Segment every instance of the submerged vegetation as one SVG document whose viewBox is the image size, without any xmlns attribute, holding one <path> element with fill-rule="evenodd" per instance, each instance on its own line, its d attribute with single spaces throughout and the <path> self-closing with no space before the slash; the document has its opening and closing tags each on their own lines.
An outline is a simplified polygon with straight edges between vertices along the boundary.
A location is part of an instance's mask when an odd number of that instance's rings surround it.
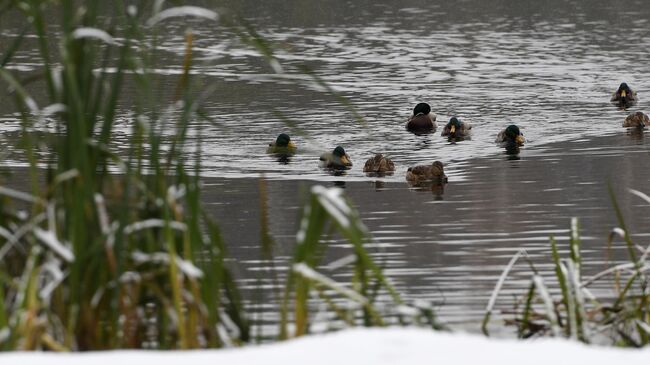
<svg viewBox="0 0 650 365">
<path fill-rule="evenodd" d="M 30 26 L 1 56 L 0 78 L 15 99 L 22 125 L 21 144 L 30 174 L 26 192 L 0 186 L 0 349 L 69 351 L 126 348 L 198 348 L 232 346 L 254 341 L 248 309 L 244 305 L 218 225 L 208 215 L 201 204 L 200 159 L 202 145 L 200 133 L 192 147 L 186 143 L 191 121 L 207 117 L 199 100 L 192 97 L 198 86 L 191 77 L 193 33 L 187 30 L 181 71 L 171 100 L 158 102 L 155 77 L 148 71 L 156 57 L 155 38 L 157 24 L 177 16 L 196 17 L 213 22 L 219 15 L 207 9 L 185 6 L 162 9 L 157 1 L 152 8 L 65 0 L 54 2 L 33 0 L 2 2 L 0 16 L 22 16 Z M 310 308 L 315 301 L 325 303 L 347 325 L 383 325 L 392 321 L 437 325 L 431 309 L 425 305 L 407 307 L 365 247 L 370 235 L 340 190 L 315 187 L 305 210 L 292 263 L 282 295 L 282 318 L 278 335 L 284 339 L 310 332 Z M 349 286 L 332 280 L 316 271 L 327 248 L 321 236 L 337 231 L 352 244 L 350 259 L 340 262 L 352 272 Z M 6 67 L 21 48 L 24 34 L 35 34 L 43 67 L 37 76 L 23 81 Z M 128 146 L 117 149 L 114 142 L 116 114 L 125 85 L 135 88 Z M 256 47 L 273 65 L 274 61 L 267 44 L 247 24 L 227 22 L 244 41 Z M 52 31 L 46 21 L 46 9 L 55 5 L 60 16 L 60 30 Z M 45 100 L 37 100 L 27 91 L 33 82 L 41 82 L 47 92 Z M 52 133 L 36 135 L 34 126 L 46 122 L 54 127 Z M 382 308 L 374 303 L 380 295 L 388 295 L 396 305 Z M 273 261 L 270 235 L 265 234 L 265 258 Z M 113 17 L 99 16 L 107 5 Z"/>
</svg>

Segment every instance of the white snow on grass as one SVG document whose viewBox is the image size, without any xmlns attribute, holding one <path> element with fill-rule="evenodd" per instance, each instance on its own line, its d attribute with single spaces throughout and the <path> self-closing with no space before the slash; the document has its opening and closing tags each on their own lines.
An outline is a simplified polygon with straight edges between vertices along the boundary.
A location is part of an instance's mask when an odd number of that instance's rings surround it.
<svg viewBox="0 0 650 365">
<path fill-rule="evenodd" d="M 511 340 L 496 340 L 474 335 L 435 332 L 424 329 L 391 328 L 387 329 L 354 329 L 326 335 L 315 335 L 276 344 L 248 347 L 239 349 L 192 351 L 118 351 L 70 354 L 36 353 L 0 353 L 0 363 L 15 365 L 118 365 L 143 364 L 170 365 L 186 364 L 199 365 L 232 364 L 294 365 L 335 365 L 432 364 L 496 364 L 500 365 L 567 364 L 613 365 L 618 364 L 647 364 L 650 360 L 650 348 L 641 350 L 622 349 L 591 346 L 565 340 L 546 339 L 521 341 Z"/>
</svg>

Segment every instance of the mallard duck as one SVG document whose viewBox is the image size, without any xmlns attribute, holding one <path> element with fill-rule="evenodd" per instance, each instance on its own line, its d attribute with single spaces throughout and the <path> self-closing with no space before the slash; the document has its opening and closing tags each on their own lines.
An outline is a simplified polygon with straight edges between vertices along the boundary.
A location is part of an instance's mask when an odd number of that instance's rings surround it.
<svg viewBox="0 0 650 365">
<path fill-rule="evenodd" d="M 624 82 L 620 84 L 620 85 L 614 94 L 612 95 L 611 102 L 619 106 L 623 107 L 627 107 L 633 105 L 637 100 L 637 94 Z"/>
<path fill-rule="evenodd" d="M 413 167 L 408 168 L 406 175 L 406 180 L 410 183 L 414 185 L 418 185 L 426 183 L 431 183 L 436 184 L 447 183 L 448 179 L 444 172 L 443 164 L 439 161 L 435 161 L 430 165 L 420 165 Z"/>
<path fill-rule="evenodd" d="M 445 126 L 440 136 L 446 136 L 450 139 L 459 140 L 465 139 L 465 138 L 469 137 L 471 126 L 467 123 L 461 121 L 457 117 L 452 117 L 449 121 Z"/>
<path fill-rule="evenodd" d="M 320 160 L 324 168 L 331 169 L 339 170 L 348 169 L 353 165 L 349 157 L 342 146 L 338 146 L 330 153 L 325 153 L 320 156 Z"/>
<path fill-rule="evenodd" d="M 650 125 L 650 118 L 642 112 L 638 111 L 627 116 L 623 122 L 622 126 L 628 128 L 635 128 L 642 129 L 646 126 Z"/>
<path fill-rule="evenodd" d="M 495 142 L 502 144 L 511 144 L 515 145 L 519 147 L 524 145 L 525 139 L 518 126 L 514 125 L 510 125 L 498 133 Z"/>
<path fill-rule="evenodd" d="M 408 120 L 406 124 L 406 129 L 416 134 L 424 134 L 434 132 L 437 127 L 436 120 L 436 115 L 431 112 L 431 107 L 426 103 L 418 103 L 414 108 L 412 117 L 411 115 Z"/>
<path fill-rule="evenodd" d="M 291 140 L 289 135 L 284 133 L 280 133 L 277 138 L 275 142 L 270 143 L 267 149 L 267 153 L 286 154 L 291 154 L 295 153 L 296 149 L 295 144 Z"/>
<path fill-rule="evenodd" d="M 380 175 L 387 174 L 392 174 L 395 169 L 393 161 L 383 155 L 378 153 L 373 157 L 369 158 L 365 163 L 363 170 L 365 173 L 372 174 Z"/>
</svg>

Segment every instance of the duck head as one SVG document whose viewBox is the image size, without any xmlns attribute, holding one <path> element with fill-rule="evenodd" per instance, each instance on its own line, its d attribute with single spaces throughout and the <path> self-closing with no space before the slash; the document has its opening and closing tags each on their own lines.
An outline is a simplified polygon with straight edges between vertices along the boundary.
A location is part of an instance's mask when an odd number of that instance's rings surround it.
<svg viewBox="0 0 650 365">
<path fill-rule="evenodd" d="M 275 143 L 276 147 L 289 148 L 293 149 L 295 146 L 291 140 L 289 135 L 284 133 L 282 133 L 278 135 L 278 136 Z"/>
<path fill-rule="evenodd" d="M 525 139 L 518 126 L 514 125 L 509 125 L 505 130 L 505 135 L 508 142 L 513 142 L 517 145 L 519 146 L 524 144 L 525 140 Z"/>
<path fill-rule="evenodd" d="M 620 98 L 620 101 L 624 103 L 628 101 L 628 100 L 632 95 L 632 91 L 628 85 L 624 82 L 620 84 L 618 89 L 617 90 L 617 94 Z"/>
<path fill-rule="evenodd" d="M 431 108 L 429 104 L 425 103 L 419 103 L 414 107 L 413 112 L 413 116 L 418 116 L 416 115 L 422 114 L 426 115 L 430 113 L 431 112 Z"/>
<path fill-rule="evenodd" d="M 340 160 L 341 164 L 345 166 L 352 166 L 351 160 L 345 151 L 343 147 L 339 146 L 338 146 L 333 150 L 332 155 L 336 157 Z"/>
<path fill-rule="evenodd" d="M 457 133 L 460 133 L 461 127 L 461 122 L 458 118 L 454 117 L 452 117 L 449 121 L 446 127 L 449 129 L 449 138 L 453 138 L 457 137 Z"/>
</svg>

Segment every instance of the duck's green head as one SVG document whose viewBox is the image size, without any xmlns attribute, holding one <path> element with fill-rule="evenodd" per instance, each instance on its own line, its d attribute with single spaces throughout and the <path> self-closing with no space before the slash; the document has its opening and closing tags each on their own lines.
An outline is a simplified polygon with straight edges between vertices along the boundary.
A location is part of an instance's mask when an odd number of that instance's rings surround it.
<svg viewBox="0 0 650 365">
<path fill-rule="evenodd" d="M 523 145 L 523 144 L 525 140 L 518 126 L 514 125 L 509 125 L 505 130 L 505 134 L 507 139 L 521 145 Z"/>
<path fill-rule="evenodd" d="M 276 147 L 293 148 L 295 147 L 291 141 L 289 135 L 284 133 L 282 133 L 278 135 L 278 136 L 275 143 Z"/>
<path fill-rule="evenodd" d="M 351 162 L 343 147 L 339 146 L 338 146 L 333 150 L 332 155 L 340 159 L 341 163 L 346 166 L 352 165 L 351 164 Z"/>
<path fill-rule="evenodd" d="M 447 129 L 448 127 L 449 129 L 450 136 L 454 136 L 457 130 L 460 130 L 461 126 L 461 122 L 458 118 L 454 117 L 452 117 L 449 121 L 447 125 Z"/>
<path fill-rule="evenodd" d="M 629 96 L 632 92 L 628 85 L 624 82 L 620 84 L 618 90 L 617 89 L 617 94 L 619 94 L 621 98 L 625 98 Z"/>
<path fill-rule="evenodd" d="M 430 113 L 431 112 L 431 108 L 429 104 L 425 103 L 418 103 L 415 107 L 413 111 L 413 115 L 416 116 L 419 114 L 423 114 L 426 115 Z"/>
</svg>

